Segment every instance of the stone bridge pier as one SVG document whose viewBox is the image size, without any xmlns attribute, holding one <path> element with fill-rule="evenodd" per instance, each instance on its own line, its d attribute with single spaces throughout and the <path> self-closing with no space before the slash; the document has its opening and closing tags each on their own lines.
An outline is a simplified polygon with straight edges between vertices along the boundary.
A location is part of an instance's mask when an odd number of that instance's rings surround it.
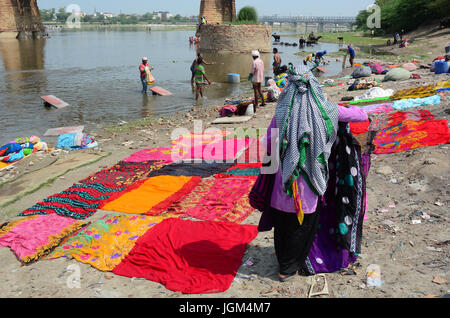
<svg viewBox="0 0 450 318">
<path fill-rule="evenodd" d="M 39 9 L 37 4 L 37 0 L 0 0 L 0 38 L 39 38 L 45 29 L 42 23 Z"/>
</svg>

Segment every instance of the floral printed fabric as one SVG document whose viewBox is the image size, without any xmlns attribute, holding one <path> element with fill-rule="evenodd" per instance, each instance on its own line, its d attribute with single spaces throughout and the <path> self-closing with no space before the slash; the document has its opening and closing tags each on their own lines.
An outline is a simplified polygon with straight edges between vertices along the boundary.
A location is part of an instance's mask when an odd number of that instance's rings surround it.
<svg viewBox="0 0 450 318">
<path fill-rule="evenodd" d="M 185 214 L 199 219 L 213 221 L 226 221 L 236 223 L 240 223 L 246 219 L 254 210 L 250 205 L 248 196 L 256 180 L 256 177 L 231 177 L 208 180 L 202 180 L 201 184 L 192 191 L 185 199 L 174 204 L 168 211 L 178 214 Z"/>
<path fill-rule="evenodd" d="M 150 173 L 163 167 L 167 164 L 163 161 L 146 161 L 137 163 L 121 161 L 112 167 L 102 170 L 80 181 L 83 184 L 109 184 L 121 186 L 128 186 L 140 181 L 146 179 L 149 174 Z"/>
<path fill-rule="evenodd" d="M 71 237 L 65 242 L 51 253 L 48 258 L 55 259 L 55 258 L 72 256 L 79 261 L 90 265 L 102 271 L 112 271 L 115 266 L 118 265 L 134 246 L 138 238 L 167 218 L 175 216 L 169 214 L 157 217 L 148 216 L 108 215 L 93 223 L 77 234 Z"/>
<path fill-rule="evenodd" d="M 450 133 L 447 120 L 440 120 L 418 121 L 406 120 L 396 125 L 379 131 L 373 142 L 375 146 L 374 154 L 383 154 L 400 152 L 426 146 L 432 146 L 442 144 L 450 143 Z"/>
</svg>

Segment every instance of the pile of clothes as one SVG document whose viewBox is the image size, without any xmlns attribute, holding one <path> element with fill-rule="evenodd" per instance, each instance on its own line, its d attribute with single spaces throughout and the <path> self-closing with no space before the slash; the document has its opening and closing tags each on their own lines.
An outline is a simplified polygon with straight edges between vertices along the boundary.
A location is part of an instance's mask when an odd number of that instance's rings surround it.
<svg viewBox="0 0 450 318">
<path fill-rule="evenodd" d="M 286 72 L 275 76 L 275 82 L 277 87 L 282 88 L 286 87 L 288 82 L 287 79 L 288 76 Z"/>
<path fill-rule="evenodd" d="M 39 151 L 48 151 L 48 147 L 47 143 L 42 141 L 39 137 L 35 136 L 31 136 L 30 138 L 19 138 L 4 145 L 0 147 L 0 162 L 6 163 L 8 164 L 16 162 L 33 153 Z"/>
<path fill-rule="evenodd" d="M 76 132 L 78 133 L 63 134 L 59 135 L 57 143 L 56 148 L 67 150 L 77 150 L 89 148 L 93 148 L 98 146 L 98 144 L 93 137 L 89 137 L 86 133 Z"/>
<path fill-rule="evenodd" d="M 365 89 L 370 89 L 374 87 L 381 87 L 380 81 L 376 79 L 356 79 L 351 85 L 348 89 L 348 91 L 351 91 Z"/>
<path fill-rule="evenodd" d="M 268 93 L 268 101 L 270 102 L 274 102 L 278 101 L 279 95 L 281 94 L 282 88 L 278 87 L 275 81 L 276 80 L 270 79 L 268 81 L 269 86 Z"/>
</svg>

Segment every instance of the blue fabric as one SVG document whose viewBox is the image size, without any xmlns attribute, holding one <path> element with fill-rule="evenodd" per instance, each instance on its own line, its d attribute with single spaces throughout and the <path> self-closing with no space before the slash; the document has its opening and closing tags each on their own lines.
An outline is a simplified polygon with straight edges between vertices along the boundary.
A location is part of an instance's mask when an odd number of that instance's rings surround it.
<svg viewBox="0 0 450 318">
<path fill-rule="evenodd" d="M 13 153 L 20 151 L 22 148 L 20 144 L 15 142 L 11 142 L 13 143 L 9 143 L 1 147 L 0 148 L 0 156 L 6 156 Z"/>
<path fill-rule="evenodd" d="M 350 57 L 355 57 L 355 49 L 354 51 L 353 47 L 349 47 L 348 50 L 349 54 L 350 52 Z"/>
<path fill-rule="evenodd" d="M 427 105 L 436 105 L 440 104 L 441 95 L 434 95 L 429 97 L 424 98 L 404 99 L 398 100 L 393 102 L 393 108 L 396 110 L 400 110 Z"/>
<path fill-rule="evenodd" d="M 63 134 L 59 136 L 56 147 L 57 148 L 63 149 L 64 148 L 70 148 L 76 146 L 75 143 L 75 138 L 76 134 L 74 133 L 70 134 Z"/>
<path fill-rule="evenodd" d="M 24 154 L 22 150 L 19 150 L 21 151 L 12 154 L 3 160 L 3 162 L 10 163 L 12 163 L 20 160 L 24 158 Z"/>
<path fill-rule="evenodd" d="M 316 53 L 316 57 L 319 58 L 326 54 L 325 51 L 321 51 Z"/>
<path fill-rule="evenodd" d="M 146 93 L 147 91 L 148 85 L 146 80 L 145 77 L 143 78 L 141 78 L 142 86 L 143 86 L 142 91 L 142 93 Z"/>
</svg>

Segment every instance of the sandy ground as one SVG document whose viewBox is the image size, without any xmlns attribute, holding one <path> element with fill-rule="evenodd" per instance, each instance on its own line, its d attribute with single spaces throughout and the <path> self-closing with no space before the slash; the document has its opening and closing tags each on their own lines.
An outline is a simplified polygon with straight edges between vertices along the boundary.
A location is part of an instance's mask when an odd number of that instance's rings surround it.
<svg viewBox="0 0 450 318">
<path fill-rule="evenodd" d="M 329 293 L 320 297 L 340 298 L 441 297 L 449 293 L 449 265 L 450 241 L 448 229 L 449 193 L 449 144 L 388 155 L 373 155 L 371 171 L 367 181 L 369 202 L 368 219 L 365 223 L 362 254 L 353 270 L 345 273 L 326 274 Z M 71 259 L 43 260 L 29 266 L 22 267 L 8 248 L 0 248 L 0 297 L 70 298 L 93 297 L 168 298 L 172 297 L 217 298 L 307 298 L 311 278 L 299 277 L 284 283 L 279 282 L 277 278 L 278 269 L 273 246 L 273 232 L 260 233 L 248 247 L 242 263 L 251 258 L 254 265 L 240 267 L 237 275 L 227 292 L 217 294 L 185 295 L 167 290 L 164 286 L 144 279 L 132 279 L 101 272 L 90 266 Z M 101 148 L 87 151 L 105 156 L 91 164 L 86 160 L 84 166 L 64 173 L 35 191 L 0 209 L 0 223 L 15 219 L 17 214 L 52 194 L 62 191 L 77 181 L 141 149 L 170 145 L 170 131 L 177 127 L 192 129 L 194 120 L 202 120 L 204 129 L 210 127 L 211 121 L 217 117 L 218 107 L 199 106 L 188 113 L 180 114 L 164 119 L 156 119 L 149 124 L 135 128 L 112 131 L 100 129 L 93 134 L 99 142 Z M 401 89 L 450 79 L 448 75 L 435 76 L 427 70 L 419 70 L 422 79 L 383 83 L 383 88 Z M 51 165 L 33 169 L 28 163 L 0 173 L 0 182 L 13 180 L 28 170 L 28 175 L 39 173 L 46 180 Z M 274 113 L 276 104 L 271 104 L 258 110 L 254 118 L 238 127 L 266 129 Z M 378 264 L 381 268 L 382 287 L 375 288 L 366 286 L 366 268 L 371 264 Z M 330 101 L 339 102 L 343 96 L 358 96 L 365 91 L 347 92 L 345 86 L 323 89 Z M 430 109 L 437 119 L 447 119 L 450 113 L 448 96 L 439 106 L 420 107 L 416 109 Z M 81 288 L 69 288 L 66 283 L 71 274 L 67 267 L 72 264 L 79 265 L 81 272 Z M 68 161 L 80 155 L 76 152 L 68 153 L 60 152 L 46 155 Z M 243 223 L 248 224 L 258 224 L 260 213 L 256 211 Z M 95 220 L 103 216 L 106 212 L 100 211 L 86 221 Z M 0 202 L 14 198 L 17 193 L 13 193 Z M 12 182 L 0 187 L 3 192 Z M 413 220 L 421 220 L 420 224 L 413 224 Z M 220 128 L 230 128 L 230 126 L 214 126 Z M 352 70 L 346 68 L 347 75 Z M 428 220 L 422 217 L 429 214 Z"/>
</svg>

